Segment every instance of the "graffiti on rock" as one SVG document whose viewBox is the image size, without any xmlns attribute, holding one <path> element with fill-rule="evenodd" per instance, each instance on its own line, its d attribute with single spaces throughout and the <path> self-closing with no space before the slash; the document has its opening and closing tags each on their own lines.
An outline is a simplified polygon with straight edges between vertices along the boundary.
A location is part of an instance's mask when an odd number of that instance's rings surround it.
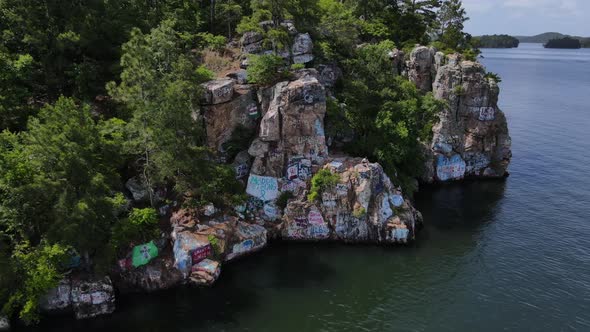
<svg viewBox="0 0 590 332">
<path fill-rule="evenodd" d="M 465 174 L 466 168 L 466 164 L 460 155 L 453 155 L 450 159 L 443 155 L 439 155 L 437 161 L 437 165 L 436 170 L 438 179 L 441 181 L 445 181 L 463 178 Z"/>
<path fill-rule="evenodd" d="M 322 122 L 321 123 L 320 119 L 316 119 L 314 124 L 315 130 L 315 134 L 318 136 L 325 136 L 324 128 Z"/>
<path fill-rule="evenodd" d="M 324 225 L 325 223 L 321 213 L 317 210 L 313 209 L 309 212 L 308 216 L 308 220 L 310 224 L 315 225 Z"/>
<path fill-rule="evenodd" d="M 208 245 L 200 247 L 192 251 L 191 255 L 192 259 L 192 263 L 193 265 L 197 264 L 202 261 L 208 257 L 212 254 L 212 248 L 210 244 L 208 244 Z"/>
<path fill-rule="evenodd" d="M 311 160 L 304 158 L 300 156 L 290 158 L 289 165 L 287 169 L 287 178 L 290 180 L 298 179 L 307 180 L 311 175 L 311 168 L 312 164 Z"/>
<path fill-rule="evenodd" d="M 279 217 L 279 212 L 280 214 L 278 207 L 273 204 L 265 204 L 263 208 L 264 214 L 268 220 L 273 221 L 277 220 Z"/>
<path fill-rule="evenodd" d="M 348 191 L 349 189 L 348 185 L 339 183 L 339 184 L 336 185 L 336 191 L 337 195 L 343 197 L 341 196 L 346 196 L 348 195 Z"/>
<path fill-rule="evenodd" d="M 322 205 L 328 208 L 333 208 L 337 206 L 336 199 L 337 199 L 336 195 L 330 192 L 323 192 L 322 195 Z"/>
<path fill-rule="evenodd" d="M 277 178 L 260 176 L 254 174 L 250 174 L 247 187 L 247 193 L 252 196 L 258 198 L 263 201 L 271 201 L 276 199 L 279 195 L 278 182 Z"/>
<path fill-rule="evenodd" d="M 478 154 L 473 154 L 469 156 L 466 156 L 466 171 L 467 173 L 478 172 L 483 169 L 487 168 L 490 164 L 490 159 L 486 156 L 482 154 L 476 153 Z"/>
<path fill-rule="evenodd" d="M 471 111 L 477 115 L 479 120 L 482 121 L 491 121 L 495 120 L 495 108 L 493 107 L 471 107 Z"/>
<path fill-rule="evenodd" d="M 400 207 L 404 204 L 404 200 L 402 196 L 400 195 L 392 195 L 391 197 L 391 201 L 394 206 L 396 207 Z"/>
<path fill-rule="evenodd" d="M 241 179 L 248 175 L 250 168 L 248 164 L 240 164 L 235 167 L 236 177 L 236 179 Z"/>
</svg>

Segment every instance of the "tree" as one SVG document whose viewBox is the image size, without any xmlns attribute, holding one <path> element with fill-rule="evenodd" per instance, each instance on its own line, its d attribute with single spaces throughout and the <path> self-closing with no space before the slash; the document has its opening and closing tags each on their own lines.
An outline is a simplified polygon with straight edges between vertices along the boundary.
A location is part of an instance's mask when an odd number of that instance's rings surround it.
<svg viewBox="0 0 590 332">
<path fill-rule="evenodd" d="M 224 0 L 219 5 L 219 16 L 221 19 L 221 23 L 227 27 L 227 38 L 231 40 L 233 34 L 233 30 L 236 24 L 240 21 L 242 14 L 243 10 L 241 5 L 234 0 Z"/>
<path fill-rule="evenodd" d="M 432 126 L 436 118 L 435 114 L 444 105 L 433 97 L 431 93 L 424 96 L 418 91 L 414 84 L 401 77 L 393 77 L 389 53 L 396 45 L 390 41 L 384 41 L 378 44 L 367 45 L 357 50 L 354 57 L 344 62 L 344 68 L 347 75 L 342 92 L 338 94 L 338 98 L 344 105 L 344 112 L 348 124 L 356 134 L 354 143 L 348 146 L 349 152 L 354 155 L 367 156 L 381 163 L 390 176 L 397 174 L 406 188 L 411 191 L 411 179 L 421 174 L 423 156 L 422 155 L 420 141 L 428 141 L 431 136 Z"/>
<path fill-rule="evenodd" d="M 28 322 L 36 322 L 38 299 L 61 279 L 67 248 L 72 248 L 83 254 L 86 267 L 90 268 L 92 260 L 103 260 L 105 243 L 109 241 L 112 227 L 117 221 L 113 213 L 117 206 L 112 198 L 120 185 L 120 179 L 116 171 L 120 167 L 119 148 L 123 141 L 123 121 L 116 119 L 97 122 L 91 118 L 89 107 L 77 105 L 71 98 L 60 98 L 55 104 L 44 107 L 37 117 L 30 118 L 27 131 L 16 134 L 6 131 L 0 134 L 0 239 L 11 256 L 7 269 L 0 269 L 0 281 L 8 280 L 10 287 L 8 294 L 0 294 L 8 301 L 4 311 L 19 310 L 21 318 Z"/>
<path fill-rule="evenodd" d="M 468 36 L 463 31 L 465 22 L 469 19 L 466 15 L 466 12 L 462 5 L 462 0 L 445 0 L 442 5 L 438 14 L 435 29 L 439 41 L 451 49 L 457 50 L 461 50 L 467 47 Z"/>
<path fill-rule="evenodd" d="M 131 39 L 123 47 L 121 84 L 109 83 L 108 89 L 113 97 L 133 113 L 127 127 L 129 138 L 125 145 L 125 151 L 135 158 L 135 164 L 149 189 L 174 182 L 178 192 L 187 194 L 197 201 L 216 199 L 223 201 L 228 199 L 227 195 L 239 190 L 240 186 L 234 184 L 235 178 L 224 167 L 213 163 L 209 150 L 205 147 L 204 134 L 201 123 L 199 102 L 203 92 L 200 84 L 211 79 L 212 73 L 200 66 L 192 44 L 180 38 L 179 34 L 174 28 L 175 21 L 165 20 L 147 35 L 136 29 L 132 30 Z M 150 202 L 154 205 L 153 193 L 150 189 Z M 213 188 L 205 184 L 217 182 Z"/>
</svg>

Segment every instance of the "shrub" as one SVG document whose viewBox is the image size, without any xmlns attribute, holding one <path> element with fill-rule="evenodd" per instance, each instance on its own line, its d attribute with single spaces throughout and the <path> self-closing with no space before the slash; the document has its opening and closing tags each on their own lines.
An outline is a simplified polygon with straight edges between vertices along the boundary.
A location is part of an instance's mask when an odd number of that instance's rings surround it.
<svg viewBox="0 0 590 332">
<path fill-rule="evenodd" d="M 501 77 L 497 74 L 492 72 L 488 72 L 485 74 L 485 78 L 488 79 L 492 79 L 497 83 L 503 82 L 502 81 Z"/>
<path fill-rule="evenodd" d="M 300 63 L 296 64 L 292 64 L 291 66 L 291 70 L 293 71 L 300 70 L 305 68 L 305 65 Z"/>
<path fill-rule="evenodd" d="M 267 55 L 253 55 L 249 56 L 249 65 L 247 70 L 248 74 L 248 80 L 252 83 L 263 85 L 269 85 L 289 74 L 284 72 L 285 64 L 284 59 L 274 54 L 269 54 Z"/>
<path fill-rule="evenodd" d="M 319 200 L 323 192 L 332 188 L 334 188 L 339 181 L 340 180 L 340 176 L 331 172 L 331 171 L 326 169 L 322 169 L 313 177 L 311 181 L 312 185 L 308 197 L 308 201 L 313 202 Z"/>
</svg>

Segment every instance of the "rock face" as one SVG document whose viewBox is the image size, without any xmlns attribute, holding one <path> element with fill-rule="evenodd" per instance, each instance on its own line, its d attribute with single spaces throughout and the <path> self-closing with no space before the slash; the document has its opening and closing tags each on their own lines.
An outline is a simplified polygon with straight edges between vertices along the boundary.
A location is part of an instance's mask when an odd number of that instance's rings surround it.
<svg viewBox="0 0 590 332">
<path fill-rule="evenodd" d="M 221 265 L 219 262 L 208 259 L 205 259 L 192 267 L 192 271 L 190 277 L 190 283 L 194 285 L 201 286 L 209 286 L 213 284 L 218 278 L 221 272 Z"/>
<path fill-rule="evenodd" d="M 120 274 L 120 279 L 117 286 L 126 290 L 139 290 L 148 292 L 171 288 L 182 282 L 182 273 L 174 267 L 174 260 L 169 257 L 157 257 L 147 265 L 136 268 L 131 268 L 125 271 Z"/>
<path fill-rule="evenodd" d="M 225 79 L 220 79 L 207 82 L 202 85 L 204 89 L 204 93 L 202 99 L 202 103 L 206 105 L 215 105 L 227 102 L 232 99 L 235 84 L 234 80 L 229 78 Z"/>
<path fill-rule="evenodd" d="M 234 132 L 239 128 L 245 129 L 251 131 L 255 131 L 259 116 L 259 112 L 252 86 L 246 85 L 235 85 L 231 84 L 231 90 L 230 99 L 225 102 L 203 107 L 208 146 L 222 155 L 225 151 L 224 144 L 230 140 Z"/>
<path fill-rule="evenodd" d="M 73 309 L 77 319 L 84 319 L 112 313 L 115 309 L 115 297 L 112 283 L 109 277 L 106 277 L 102 279 L 80 280 L 72 280 L 72 291 L 71 293 Z"/>
<path fill-rule="evenodd" d="M 409 79 L 415 83 L 418 88 L 424 92 L 432 91 L 433 74 L 435 49 L 423 46 L 418 46 L 410 54 L 410 58 L 407 64 L 407 71 Z"/>
<path fill-rule="evenodd" d="M 400 188 L 395 186 L 380 165 L 356 158 L 339 158 L 332 161 L 323 167 L 340 177 L 338 183 L 332 188 L 323 192 L 318 202 L 309 202 L 305 193 L 298 195 L 295 200 L 290 201 L 285 211 L 284 224 L 282 234 L 284 239 L 313 241 L 322 240 L 337 240 L 345 242 L 396 243 L 407 243 L 415 238 L 417 225 L 421 220 L 419 213 L 404 199 Z"/>
<path fill-rule="evenodd" d="M 324 118 L 326 110 L 326 96 L 324 88 L 317 79 L 317 71 L 308 71 L 300 78 L 291 82 L 281 82 L 272 87 L 269 96 L 269 102 L 261 102 L 264 116 L 261 122 L 259 136 L 252 144 L 249 150 L 250 155 L 255 158 L 251 172 L 255 175 L 279 178 L 287 171 L 293 172 L 289 177 L 293 179 L 297 178 L 306 179 L 311 175 L 311 166 L 321 164 L 328 154 L 324 131 Z"/>
<path fill-rule="evenodd" d="M 112 313 L 115 309 L 115 295 L 113 286 L 110 278 L 106 277 L 99 279 L 95 278 L 87 279 L 80 279 L 76 278 L 72 279 L 68 277 L 60 282 L 57 288 L 51 290 L 42 300 L 40 306 L 43 311 L 51 313 L 56 312 L 73 311 L 77 319 L 84 319 Z"/>
<path fill-rule="evenodd" d="M 424 47 L 418 47 L 413 51 L 409 63 L 408 76 L 423 92 L 432 91 L 435 97 L 446 101 L 449 107 L 442 110 L 439 115 L 440 120 L 433 128 L 433 140 L 426 148 L 427 161 L 426 170 L 422 180 L 426 182 L 442 182 L 462 179 L 467 177 L 488 178 L 497 178 L 506 176 L 511 157 L 511 143 L 505 115 L 498 107 L 499 88 L 495 80 L 486 76 L 485 68 L 479 62 L 463 61 L 460 55 L 450 55 L 446 57 L 441 53 Z"/>
<path fill-rule="evenodd" d="M 265 228 L 259 225 L 247 223 L 235 217 L 220 214 L 210 217 L 200 216 L 192 210 L 183 209 L 174 213 L 171 220 L 173 231 L 172 237 L 174 242 L 173 249 L 175 260 L 174 266 L 183 274 L 183 278 L 187 278 L 193 274 L 196 265 L 206 259 L 218 259 L 228 261 L 261 249 L 267 245 L 267 232 Z"/>
</svg>

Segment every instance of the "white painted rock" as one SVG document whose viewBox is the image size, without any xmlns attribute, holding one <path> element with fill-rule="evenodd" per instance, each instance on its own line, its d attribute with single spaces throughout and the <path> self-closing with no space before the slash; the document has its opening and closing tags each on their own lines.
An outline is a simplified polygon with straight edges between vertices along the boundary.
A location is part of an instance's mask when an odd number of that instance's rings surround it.
<svg viewBox="0 0 590 332">
<path fill-rule="evenodd" d="M 234 80 L 230 79 L 219 79 L 204 83 L 202 86 L 205 89 L 202 100 L 202 103 L 206 105 L 214 105 L 223 103 L 227 102 L 231 100 L 233 95 L 233 89 L 235 84 Z"/>
</svg>

